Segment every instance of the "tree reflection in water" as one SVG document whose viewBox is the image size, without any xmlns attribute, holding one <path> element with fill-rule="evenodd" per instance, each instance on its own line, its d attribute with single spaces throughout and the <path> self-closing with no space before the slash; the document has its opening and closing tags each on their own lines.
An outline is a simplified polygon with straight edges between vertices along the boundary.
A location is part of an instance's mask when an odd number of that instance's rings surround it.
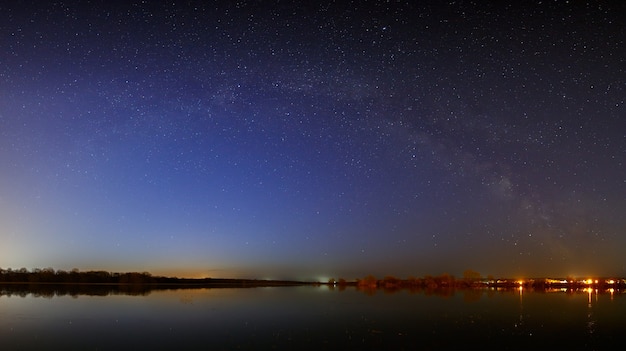
<svg viewBox="0 0 626 351">
<path fill-rule="evenodd" d="M 67 296 L 78 297 L 79 295 L 94 296 L 124 295 L 141 296 L 147 296 L 154 289 L 146 285 L 110 285 L 88 284 L 4 284 L 0 286 L 0 297 L 5 296 L 9 297 L 14 296 L 25 297 L 29 295 L 36 297 L 49 298 Z"/>
</svg>

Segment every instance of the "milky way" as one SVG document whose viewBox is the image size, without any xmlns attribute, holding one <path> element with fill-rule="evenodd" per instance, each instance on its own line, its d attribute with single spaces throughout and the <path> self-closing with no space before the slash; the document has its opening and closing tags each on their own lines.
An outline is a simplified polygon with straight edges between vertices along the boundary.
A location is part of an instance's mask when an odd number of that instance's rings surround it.
<svg viewBox="0 0 626 351">
<path fill-rule="evenodd" d="M 16 1 L 0 3 L 0 241 L 0 268 L 40 267 L 148 271 L 158 274 L 268 278 L 360 277 L 367 274 L 400 276 L 448 273 L 459 276 L 466 268 L 493 275 L 626 275 L 626 260 L 620 249 L 626 246 L 626 131 L 624 99 L 626 95 L 626 5 L 622 2 L 541 2 L 520 4 L 457 2 L 354 2 L 323 3 L 315 2 L 130 2 L 116 5 L 105 1 L 59 2 Z"/>
</svg>

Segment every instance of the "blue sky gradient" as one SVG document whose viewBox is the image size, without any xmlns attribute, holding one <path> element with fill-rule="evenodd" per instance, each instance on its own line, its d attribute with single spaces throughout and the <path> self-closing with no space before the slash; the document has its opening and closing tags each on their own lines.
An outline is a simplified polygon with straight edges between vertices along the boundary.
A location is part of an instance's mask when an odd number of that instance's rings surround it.
<svg viewBox="0 0 626 351">
<path fill-rule="evenodd" d="M 626 246 L 626 133 L 624 99 L 626 95 L 625 6 L 622 2 L 490 4 L 426 2 L 412 3 L 228 2 L 201 3 L 74 1 L 59 3 L 25 1 L 0 3 L 2 37 L 0 62 L 0 268 L 103 269 L 113 271 L 148 271 L 158 275 L 306 279 L 395 275 L 400 277 L 447 273 L 460 276 L 466 268 L 497 276 L 626 275 L 626 260 L 620 249 Z"/>
</svg>

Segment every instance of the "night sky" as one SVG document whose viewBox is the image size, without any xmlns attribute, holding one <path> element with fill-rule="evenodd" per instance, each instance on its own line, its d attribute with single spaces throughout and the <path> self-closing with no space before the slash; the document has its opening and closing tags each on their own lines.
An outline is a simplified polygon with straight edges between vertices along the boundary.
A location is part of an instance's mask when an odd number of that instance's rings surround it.
<svg viewBox="0 0 626 351">
<path fill-rule="evenodd" d="M 216 2 L 0 1 L 0 267 L 128 271 L 148 271 L 153 274 L 204 277 L 319 279 L 393 275 L 400 277 L 448 274 L 459 276 L 467 269 L 496 276 L 626 275 L 626 1 L 491 2 L 481 1 L 350 2 L 228 1 Z"/>
</svg>

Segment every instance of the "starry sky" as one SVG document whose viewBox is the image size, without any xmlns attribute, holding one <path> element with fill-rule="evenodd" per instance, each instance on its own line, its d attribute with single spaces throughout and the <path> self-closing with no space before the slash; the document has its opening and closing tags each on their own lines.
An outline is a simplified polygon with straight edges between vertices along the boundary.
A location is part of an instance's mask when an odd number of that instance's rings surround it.
<svg viewBox="0 0 626 351">
<path fill-rule="evenodd" d="M 626 47 L 626 1 L 475 2 L 471 1 L 307 1 L 125 1 L 0 1 L 0 267 L 128 271 L 148 271 L 156 275 L 298 279 L 357 278 L 370 274 L 402 277 L 447 274 L 459 276 L 467 269 L 496 276 L 626 275 Z"/>
</svg>

